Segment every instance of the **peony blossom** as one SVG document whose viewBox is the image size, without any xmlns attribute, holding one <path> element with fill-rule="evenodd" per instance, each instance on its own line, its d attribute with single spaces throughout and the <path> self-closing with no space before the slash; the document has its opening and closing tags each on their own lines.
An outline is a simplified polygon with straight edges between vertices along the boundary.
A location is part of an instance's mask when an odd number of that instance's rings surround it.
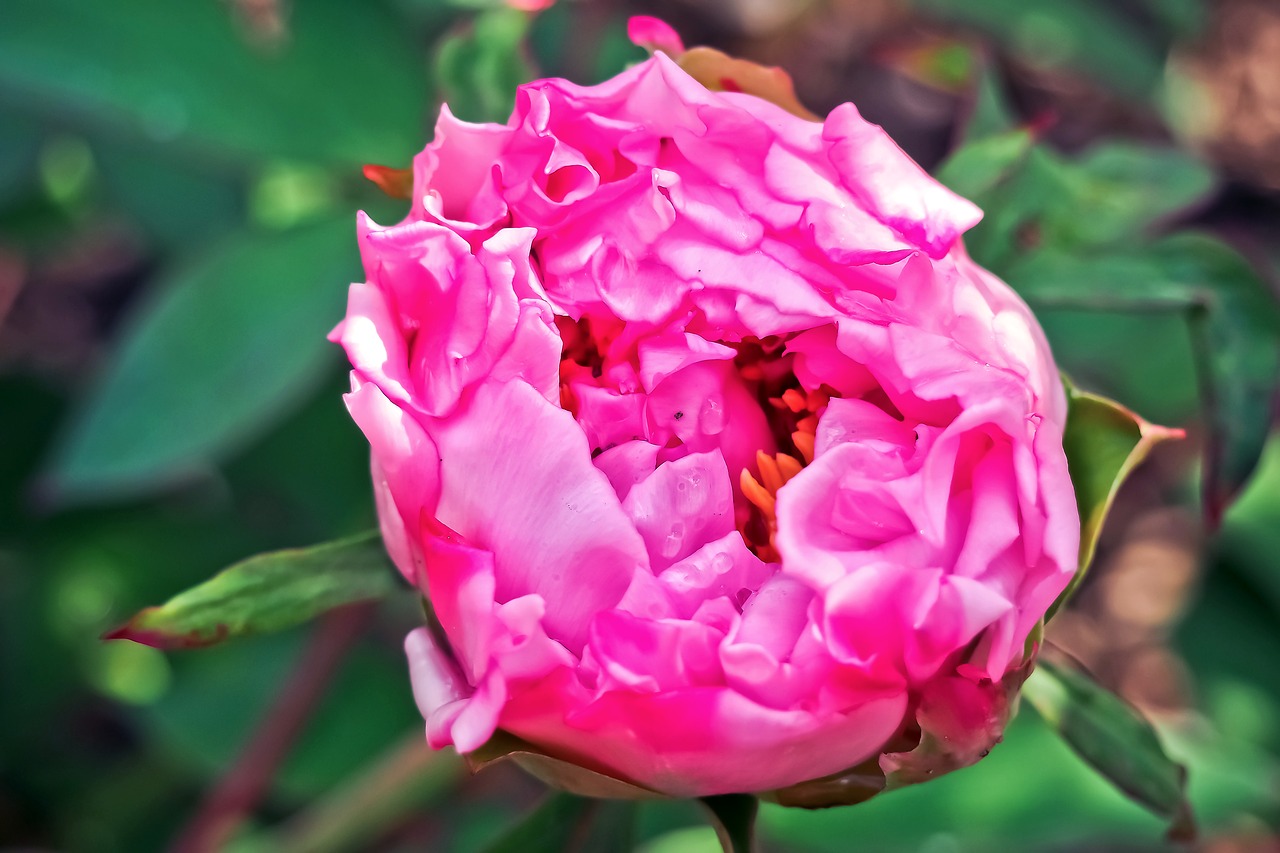
<svg viewBox="0 0 1280 853">
<path fill-rule="evenodd" d="M 369 441 L 382 538 L 398 569 L 428 597 L 441 631 L 415 630 L 406 641 L 414 692 L 432 745 L 470 753 L 504 730 L 545 753 L 641 787 L 676 796 L 775 790 L 845 770 L 875 757 L 912 725 L 956 742 L 989 724 L 990 692 L 1023 668 L 1038 623 L 1075 572 L 1080 526 L 1062 445 L 1067 401 L 1042 332 L 1022 300 L 968 257 L 959 238 L 982 214 L 932 179 L 850 103 L 813 122 L 744 91 L 713 91 L 681 69 L 679 38 L 651 21 L 632 28 L 664 50 L 596 87 L 547 78 L 524 85 L 506 125 L 464 123 L 442 109 L 434 140 L 414 159 L 411 212 L 392 227 L 359 218 L 358 233 L 367 281 L 351 285 L 347 316 L 332 333 L 354 365 L 347 408 Z"/>
</svg>

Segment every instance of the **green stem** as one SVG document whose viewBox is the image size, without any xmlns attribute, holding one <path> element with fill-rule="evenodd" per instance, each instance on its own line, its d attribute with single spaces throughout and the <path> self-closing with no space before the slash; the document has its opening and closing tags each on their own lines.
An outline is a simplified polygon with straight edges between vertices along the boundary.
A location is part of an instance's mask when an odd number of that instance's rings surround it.
<svg viewBox="0 0 1280 853">
<path fill-rule="evenodd" d="M 422 731 L 414 731 L 386 752 L 356 778 L 266 835 L 260 845 L 248 844 L 248 849 L 274 850 L 283 853 L 336 853 L 340 851 L 368 849 L 376 839 L 452 787 L 465 771 L 456 753 L 435 751 L 428 746 Z"/>
<path fill-rule="evenodd" d="M 221 849 L 268 791 L 275 774 L 321 699 L 350 647 L 355 641 L 372 611 L 371 604 L 356 604 L 330 611 L 316 626 L 296 667 L 228 773 L 220 779 L 198 810 L 170 846 L 172 853 L 199 853 Z"/>
</svg>

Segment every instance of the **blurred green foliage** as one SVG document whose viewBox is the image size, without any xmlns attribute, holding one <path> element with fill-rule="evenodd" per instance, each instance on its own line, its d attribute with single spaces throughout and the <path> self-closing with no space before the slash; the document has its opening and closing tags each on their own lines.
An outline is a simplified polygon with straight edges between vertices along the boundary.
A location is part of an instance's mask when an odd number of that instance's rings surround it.
<svg viewBox="0 0 1280 853">
<path fill-rule="evenodd" d="M 7 0 L 0 15 L 0 535 L 0 846 L 127 852 L 164 848 L 230 767 L 306 651 L 307 626 L 201 651 L 165 653 L 133 644 L 99 642 L 102 632 L 251 554 L 350 536 L 374 525 L 365 444 L 339 403 L 346 381 L 338 352 L 322 338 L 341 314 L 344 285 L 362 277 L 354 248 L 353 210 L 394 222 L 401 209 L 360 178 L 361 163 L 404 166 L 427 139 L 440 100 L 468 119 L 503 119 L 518 81 L 537 71 L 593 83 L 643 56 L 624 39 L 627 13 L 659 13 L 718 47 L 778 58 L 795 33 L 741 40 L 691 5 L 564 1 L 533 18 L 491 1 L 306 2 Z M 971 252 L 1034 302 L 1064 368 L 1079 382 L 1211 441 L 1204 476 L 1174 453 L 1151 489 L 1191 503 L 1197 476 L 1214 509 L 1244 488 L 1204 555 L 1199 595 L 1171 637 L 1193 685 L 1196 707 L 1159 725 L 1166 747 L 1191 769 L 1191 799 L 1208 833 L 1274 832 L 1280 747 L 1280 569 L 1280 441 L 1272 438 L 1279 324 L 1270 271 L 1244 259 L 1215 226 L 1244 219 L 1273 241 L 1280 201 L 1256 187 L 1223 184 L 1217 169 L 1168 138 L 1159 116 L 1169 52 L 1196 43 L 1211 13 L 1199 0 L 1054 0 L 912 0 L 917 25 L 941 28 L 928 66 L 972 96 L 969 121 L 952 121 L 966 142 L 941 169 L 942 178 L 979 201 L 988 216 L 967 240 Z M 421 727 L 401 661 L 402 635 L 422 618 L 412 601 L 387 600 L 361 635 L 233 849 L 501 849 L 541 795 L 539 785 L 500 768 L 468 780 L 450 754 L 407 766 L 395 758 Z M 839 850 L 1158 849 L 1162 824 L 1083 766 L 1033 713 L 1020 715 L 995 753 L 974 768 L 852 808 L 810 813 L 765 806 L 758 820 L 770 850 Z M 1142 116 L 1154 130 L 1135 140 L 1091 115 L 1092 147 L 1063 153 L 1034 110 L 1046 77 Z M 628 825 L 630 839 L 651 853 L 716 849 L 713 836 L 688 802 L 594 807 L 595 828 Z M 353 806 L 378 785 L 393 786 L 381 810 Z M 363 814 L 342 836 L 325 816 Z M 1076 104 L 1051 104 L 1069 124 Z"/>
</svg>

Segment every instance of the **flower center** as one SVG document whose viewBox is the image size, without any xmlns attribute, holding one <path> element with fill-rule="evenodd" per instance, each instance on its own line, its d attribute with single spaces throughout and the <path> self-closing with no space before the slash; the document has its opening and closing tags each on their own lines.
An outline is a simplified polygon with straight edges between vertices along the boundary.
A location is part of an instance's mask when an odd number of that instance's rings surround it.
<svg viewBox="0 0 1280 853">
<path fill-rule="evenodd" d="M 719 449 L 729 469 L 737 527 L 748 547 L 767 563 L 780 560 L 773 541 L 777 532 L 776 501 L 778 491 L 813 460 L 819 420 L 831 399 L 841 394 L 826 384 L 806 389 L 795 372 L 797 354 L 786 350 L 794 335 L 697 343 L 689 348 L 668 345 L 672 335 L 644 342 L 629 337 L 627 327 L 613 318 L 557 318 L 557 324 L 563 344 L 560 369 L 560 405 L 576 418 L 586 433 L 594 459 L 630 441 L 647 442 L 658 464 L 692 453 Z"/>
<path fill-rule="evenodd" d="M 740 469 L 737 486 L 753 510 L 738 527 L 747 545 L 765 562 L 774 562 L 781 559 L 773 543 L 777 530 L 776 501 L 777 491 L 813 460 L 818 421 L 829 400 L 839 394 L 825 384 L 816 390 L 804 390 L 793 370 L 794 356 L 784 352 L 787 338 L 771 337 L 761 341 L 749 340 L 735 346 L 740 354 L 734 360 L 744 381 L 752 385 L 768 420 L 776 446 L 787 450 L 772 454 L 759 449 L 755 455 L 755 473 L 749 468 Z"/>
</svg>

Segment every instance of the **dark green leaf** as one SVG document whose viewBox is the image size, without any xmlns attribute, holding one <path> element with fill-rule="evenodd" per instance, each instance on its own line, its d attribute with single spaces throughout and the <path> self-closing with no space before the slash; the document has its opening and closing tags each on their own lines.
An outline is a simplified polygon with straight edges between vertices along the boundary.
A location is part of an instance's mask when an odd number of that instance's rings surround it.
<svg viewBox="0 0 1280 853">
<path fill-rule="evenodd" d="M 1150 424 L 1111 400 L 1082 391 L 1066 383 L 1069 411 L 1063 442 L 1081 520 L 1081 536 L 1078 571 L 1070 584 L 1047 614 L 1047 620 L 1068 600 L 1082 581 L 1091 563 L 1105 519 L 1120 487 L 1135 467 L 1142 462 L 1155 444 L 1167 439 L 1181 437 L 1182 432 Z"/>
<path fill-rule="evenodd" d="M 914 6 L 943 18 L 975 26 L 992 34 L 1020 59 L 1036 67 L 1058 70 L 1068 68 L 1090 76 L 1096 81 L 1123 95 L 1137 97 L 1146 96 L 1161 79 L 1164 58 L 1145 33 L 1131 23 L 1129 18 L 1108 4 L 1067 0 L 1044 0 L 1031 4 L 1015 0 L 987 0 L 977 3 L 966 0 L 913 0 Z"/>
<path fill-rule="evenodd" d="M 572 849 L 571 844 L 581 831 L 580 822 L 589 819 L 596 801 L 563 792 L 555 792 L 550 795 L 544 803 L 496 841 L 485 849 L 485 853 L 567 853 Z"/>
<path fill-rule="evenodd" d="M 1119 142 L 1109 142 L 1092 148 L 1071 167 L 1074 190 L 1067 204 L 1075 207 L 1074 224 L 1088 244 L 1119 242 L 1161 220 L 1206 200 L 1217 184 L 1208 166 L 1179 149 Z"/>
<path fill-rule="evenodd" d="M 755 796 L 746 794 L 728 794 L 700 798 L 700 802 L 706 807 L 712 818 L 712 824 L 723 847 L 725 853 L 752 853 L 755 849 L 755 822 L 759 807 L 759 801 Z"/>
<path fill-rule="evenodd" d="M 1207 0 L 1141 0 L 1140 4 L 1146 13 L 1158 21 L 1170 34 L 1183 38 L 1193 38 L 1203 31 L 1208 15 Z"/>
<path fill-rule="evenodd" d="M 1247 261 L 1219 240 L 1202 234 L 1185 233 L 1159 241 L 1146 249 L 1084 254 L 1045 248 L 1011 265 L 1009 279 L 1035 308 L 1069 307 L 1142 312 L 1171 311 L 1185 315 L 1190 323 L 1190 339 L 1195 356 L 1202 407 L 1210 436 L 1204 481 L 1205 511 L 1214 524 L 1256 465 L 1270 427 L 1272 408 L 1280 381 L 1280 307 Z"/>
<path fill-rule="evenodd" d="M 58 119 L 181 147 L 194 154 L 214 154 L 252 161 L 275 157 L 315 160 L 350 166 L 364 161 L 402 163 L 420 146 L 422 115 L 428 101 L 425 70 L 410 32 L 381 5 L 322 0 L 286 5 L 285 32 L 278 38 L 253 34 L 247 21 L 237 20 L 236 6 L 212 0 L 194 0 L 176 5 L 162 0 L 119 0 L 108 5 L 84 0 L 13 0 L 6 2 L 0 36 L 0 93 Z"/>
<path fill-rule="evenodd" d="M 44 133 L 36 122 L 27 117 L 7 112 L 0 124 L 0 205 L 5 205 L 29 188 L 36 170 L 35 165 Z"/>
<path fill-rule="evenodd" d="M 1136 710 L 1081 672 L 1042 659 L 1036 670 L 1023 687 L 1023 694 L 1036 710 L 1084 760 L 1136 801 L 1170 821 L 1170 837 L 1184 840 L 1194 837 L 1195 829 L 1186 794 L 1186 771 L 1166 755 L 1153 728 Z"/>
<path fill-rule="evenodd" d="M 343 604 L 385 597 L 400 588 L 388 564 L 379 534 L 371 533 L 308 548 L 285 550 L 258 555 L 229 567 L 207 581 L 176 596 L 163 605 L 142 610 L 125 625 L 107 634 L 106 639 L 128 639 L 159 648 L 186 648 L 206 646 L 232 638 L 285 629 Z"/>
<path fill-rule="evenodd" d="M 56 500 L 84 500 L 110 495 L 138 493 L 173 482 L 224 456 L 301 401 L 339 355 L 324 335 L 341 315 L 344 289 L 358 272 L 353 223 L 347 217 L 288 232 L 238 235 L 157 287 L 152 299 L 140 309 L 124 331 L 102 379 L 75 416 L 48 473 L 46 486 Z"/>
<path fill-rule="evenodd" d="M 180 248 L 201 245 L 231 229 L 242 217 L 244 205 L 242 176 L 194 168 L 176 158 L 166 149 L 147 148 L 98 140 L 92 146 L 96 162 L 113 206 L 119 206 L 148 236 L 164 245 Z"/>
<path fill-rule="evenodd" d="M 527 57 L 524 42 L 529 29 L 529 16 L 513 9 L 501 8 L 479 13 L 470 27 L 449 36 L 440 44 L 436 58 L 436 70 L 442 98 L 457 117 L 471 121 L 505 121 L 512 109 L 516 88 L 534 76 Z"/>
<path fill-rule="evenodd" d="M 1272 424 L 1272 414 L 1280 385 L 1280 305 L 1250 264 L 1226 244 L 1208 235 L 1184 233 L 1158 243 L 1156 256 L 1167 278 L 1198 293 L 1198 305 L 1191 315 L 1192 340 L 1197 352 L 1202 400 L 1209 431 L 1204 488 L 1205 509 L 1210 522 L 1215 525 L 1257 465 Z"/>
<path fill-rule="evenodd" d="M 1033 142 L 1028 131 L 1013 131 L 967 143 L 943 167 L 938 178 L 985 209 L 989 218 L 974 229 L 975 257 L 1005 273 L 1007 264 L 1020 253 L 1041 250 L 1068 252 L 1081 257 L 1092 256 L 1097 247 L 1114 247 L 1130 252 L 1135 241 L 1169 220 L 1172 216 L 1207 199 L 1216 186 L 1211 172 L 1202 163 L 1175 149 L 1112 142 L 1095 148 L 1078 161 L 1070 161 Z"/>
</svg>

